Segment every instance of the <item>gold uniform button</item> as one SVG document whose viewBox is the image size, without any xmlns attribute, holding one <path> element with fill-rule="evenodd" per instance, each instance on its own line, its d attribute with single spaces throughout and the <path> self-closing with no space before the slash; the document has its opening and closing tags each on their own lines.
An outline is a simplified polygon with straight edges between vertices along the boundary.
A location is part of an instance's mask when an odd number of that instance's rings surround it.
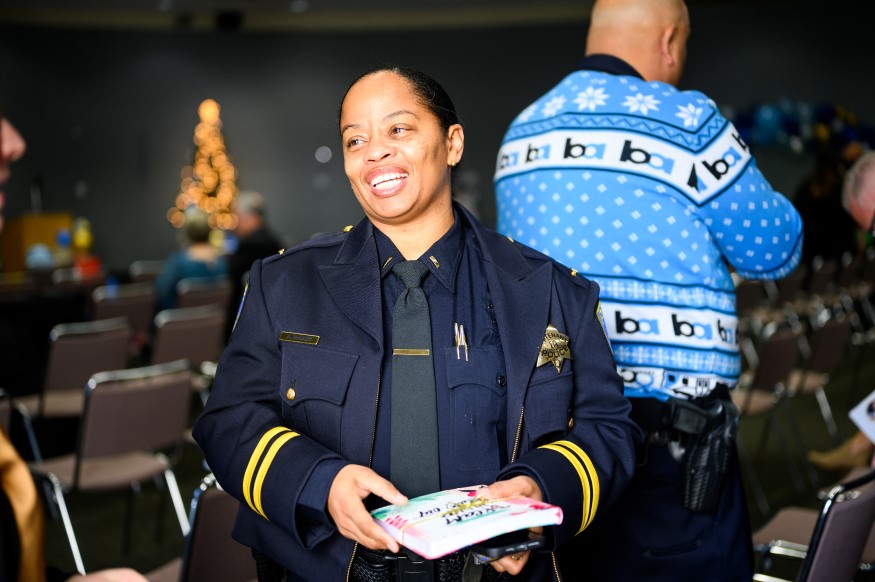
<svg viewBox="0 0 875 582">
<path fill-rule="evenodd" d="M 573 418 L 569 418 L 567 425 L 569 429 L 573 428 L 574 424 L 574 420 Z"/>
<path fill-rule="evenodd" d="M 348 225 L 343 228 L 343 232 L 349 232 L 353 229 L 353 225 Z"/>
<path fill-rule="evenodd" d="M 282 255 L 283 253 L 284 255 L 285 249 L 279 249 L 278 252 L 278 254 Z"/>
<path fill-rule="evenodd" d="M 294 400 L 296 393 L 294 389 L 292 388 L 288 388 L 286 392 L 286 398 L 289 400 Z"/>
</svg>

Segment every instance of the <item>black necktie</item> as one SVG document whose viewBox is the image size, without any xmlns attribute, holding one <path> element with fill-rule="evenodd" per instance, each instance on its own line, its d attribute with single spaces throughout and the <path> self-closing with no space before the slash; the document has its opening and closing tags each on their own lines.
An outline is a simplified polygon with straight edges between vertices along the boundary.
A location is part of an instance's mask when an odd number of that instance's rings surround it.
<svg viewBox="0 0 875 582">
<path fill-rule="evenodd" d="M 429 273 L 427 268 L 421 261 L 403 261 L 393 266 L 393 273 L 406 285 L 395 304 L 392 322 L 393 354 L 392 358 L 390 480 L 404 494 L 411 498 L 440 490 L 439 471 L 436 401 L 432 351 L 430 317 L 427 301 L 420 282 Z"/>
</svg>

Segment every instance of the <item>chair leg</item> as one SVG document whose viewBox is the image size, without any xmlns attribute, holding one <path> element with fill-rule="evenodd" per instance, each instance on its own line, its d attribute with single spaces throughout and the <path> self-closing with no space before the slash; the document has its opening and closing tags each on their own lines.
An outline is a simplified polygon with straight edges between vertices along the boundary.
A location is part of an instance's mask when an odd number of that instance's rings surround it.
<svg viewBox="0 0 875 582">
<path fill-rule="evenodd" d="M 137 482 L 132 482 L 127 494 L 125 507 L 123 529 L 124 527 L 122 542 L 122 551 L 125 555 L 129 554 L 132 541 L 132 536 L 133 518 L 135 499 L 141 492 L 141 485 Z"/>
<path fill-rule="evenodd" d="M 807 457 L 807 448 L 805 444 L 803 435 L 790 404 L 786 400 L 778 404 L 786 408 L 785 413 L 796 441 L 799 447 L 797 451 L 808 474 L 808 480 L 812 487 L 816 488 L 820 485 L 820 481 L 816 471 Z M 789 450 L 784 451 L 792 462 L 792 456 Z"/>
<path fill-rule="evenodd" d="M 739 460 L 742 465 L 758 508 L 763 517 L 767 517 L 770 513 L 770 507 L 761 483 L 756 473 L 756 470 L 745 445 L 739 434 L 736 438 Z"/>
<path fill-rule="evenodd" d="M 822 387 L 818 387 L 815 393 L 821 414 L 826 424 L 828 432 L 833 439 L 836 445 L 840 445 L 842 440 L 829 403 L 825 391 Z"/>
<path fill-rule="evenodd" d="M 166 508 L 167 490 L 166 483 L 157 476 L 153 479 L 158 495 L 158 503 L 155 526 L 155 539 L 156 543 L 161 541 L 164 524 L 164 519 Z"/>
<path fill-rule="evenodd" d="M 58 509 L 72 553 L 76 569 L 80 574 L 85 575 L 85 570 L 84 565 L 73 528 L 71 519 L 66 505 L 62 487 L 60 483 L 55 476 L 50 474 L 48 478 L 51 484 L 53 500 Z"/>
<path fill-rule="evenodd" d="M 772 431 L 779 442 L 779 446 L 787 464 L 788 471 L 791 475 L 795 487 L 797 492 L 801 493 L 806 489 L 797 466 L 789 452 L 788 443 L 778 421 L 775 408 L 768 413 L 767 425 L 763 430 L 762 439 L 760 445 L 760 450 L 764 448 L 764 443 L 767 437 L 768 428 Z"/>
<path fill-rule="evenodd" d="M 15 408 L 18 412 L 22 420 L 34 460 L 38 463 L 43 461 L 43 459 L 33 425 L 33 419 L 29 411 L 23 406 L 16 403 Z"/>
<path fill-rule="evenodd" d="M 187 536 L 190 530 L 190 526 L 174 472 L 168 466 L 164 473 L 165 479 L 177 516 L 183 536 Z"/>
</svg>

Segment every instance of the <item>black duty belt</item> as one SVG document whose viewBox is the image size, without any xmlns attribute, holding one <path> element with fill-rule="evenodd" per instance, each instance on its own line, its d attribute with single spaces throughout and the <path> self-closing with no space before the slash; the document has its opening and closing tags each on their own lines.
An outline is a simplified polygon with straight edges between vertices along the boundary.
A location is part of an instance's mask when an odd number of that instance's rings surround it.
<svg viewBox="0 0 875 582">
<path fill-rule="evenodd" d="M 436 560 L 427 560 L 403 549 L 397 554 L 386 551 L 371 550 L 359 545 L 352 563 L 350 578 L 350 582 L 460 582 L 465 565 L 466 552 L 458 551 Z M 496 582 L 510 579 L 487 565 L 482 568 L 482 582 Z"/>
<path fill-rule="evenodd" d="M 631 418 L 644 430 L 649 432 L 676 431 L 691 435 L 698 435 L 706 428 L 707 418 L 704 408 L 716 400 L 730 401 L 729 388 L 724 384 L 718 384 L 708 396 L 688 400 L 677 398 L 670 398 L 666 401 L 662 401 L 655 398 L 631 398 L 632 407 Z"/>
</svg>

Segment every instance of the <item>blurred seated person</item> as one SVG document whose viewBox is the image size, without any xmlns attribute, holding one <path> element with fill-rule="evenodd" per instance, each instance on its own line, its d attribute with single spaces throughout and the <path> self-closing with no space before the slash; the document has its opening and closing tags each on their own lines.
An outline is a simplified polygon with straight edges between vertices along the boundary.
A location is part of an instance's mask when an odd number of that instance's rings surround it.
<svg viewBox="0 0 875 582">
<path fill-rule="evenodd" d="M 193 278 L 208 278 L 223 279 L 228 276 L 228 262 L 219 249 L 210 242 L 211 227 L 206 212 L 193 208 L 186 211 L 184 224 L 182 231 L 184 238 L 183 248 L 170 254 L 164 263 L 156 281 L 157 308 L 161 310 L 175 307 L 177 298 L 177 285 L 182 279 Z"/>
<path fill-rule="evenodd" d="M 258 191 L 240 191 L 237 197 L 234 212 L 237 222 L 234 233 L 237 238 L 237 246 L 228 257 L 228 270 L 233 289 L 228 320 L 228 334 L 233 325 L 238 307 L 244 289 L 243 278 L 255 261 L 275 254 L 283 247 L 278 238 L 267 225 L 264 198 Z"/>
<path fill-rule="evenodd" d="M 875 222 L 875 151 L 867 151 L 858 157 L 845 175 L 843 182 L 842 201 L 843 207 L 857 228 L 870 235 Z M 862 431 L 858 431 L 836 448 L 826 451 L 809 451 L 808 459 L 818 468 L 829 471 L 845 471 L 858 467 L 870 465 L 874 462 L 875 446 Z"/>
<path fill-rule="evenodd" d="M 857 226 L 854 220 L 842 206 L 842 189 L 843 179 L 848 167 L 854 160 L 852 149 L 837 151 L 833 151 L 831 146 L 823 146 L 825 150 L 816 154 L 813 171 L 801 182 L 792 201 L 802 218 L 804 230 L 802 264 L 811 265 L 815 257 L 820 257 L 825 260 L 840 260 L 844 253 L 857 254 L 860 250 L 856 234 Z"/>
</svg>

